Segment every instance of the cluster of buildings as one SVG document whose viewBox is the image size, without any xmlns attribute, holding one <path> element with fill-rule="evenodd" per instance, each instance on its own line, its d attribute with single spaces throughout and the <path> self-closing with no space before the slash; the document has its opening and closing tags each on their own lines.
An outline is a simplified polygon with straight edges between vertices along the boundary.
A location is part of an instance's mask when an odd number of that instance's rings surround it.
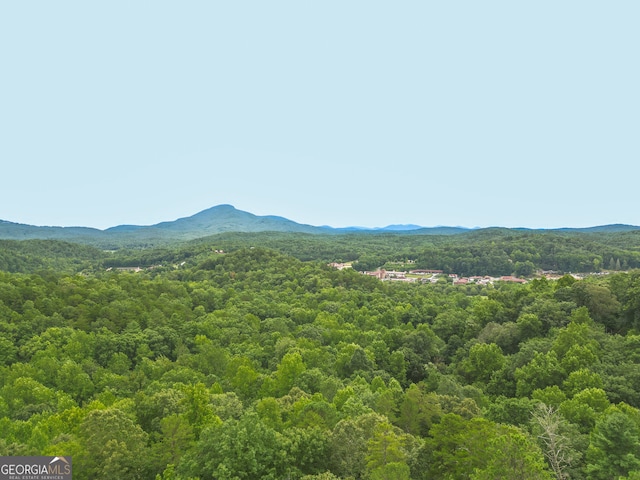
<svg viewBox="0 0 640 480">
<path fill-rule="evenodd" d="M 551 270 L 544 270 L 537 273 L 548 280 L 557 280 L 561 278 L 567 274 Z M 599 272 L 584 274 L 586 273 L 570 273 L 568 274 L 577 280 L 581 280 L 589 276 L 595 275 L 596 276 L 608 275 L 611 272 L 605 271 L 603 272 Z"/>
<path fill-rule="evenodd" d="M 339 270 L 342 270 L 346 268 L 352 268 L 352 267 L 351 263 L 343 263 L 331 262 L 333 263 L 329 263 L 328 266 L 335 268 Z"/>
<path fill-rule="evenodd" d="M 145 271 L 152 270 L 157 268 L 161 268 L 163 267 L 162 263 L 157 265 L 153 265 L 146 267 L 142 267 L 138 266 L 134 267 L 110 267 L 106 269 L 107 272 L 111 271 L 124 272 L 139 273 Z M 186 261 L 182 261 L 181 263 L 172 265 L 174 268 L 178 268 L 183 267 L 186 263 Z"/>
<path fill-rule="evenodd" d="M 377 270 L 364 272 L 365 275 L 372 276 L 384 281 L 394 281 L 414 283 L 415 282 L 428 283 L 436 283 L 442 276 L 446 276 L 452 281 L 453 285 L 466 285 L 470 284 L 483 285 L 491 284 L 497 281 L 517 283 L 527 283 L 527 280 L 513 276 L 503 276 L 499 277 L 483 276 L 477 276 L 461 277 L 456 274 L 445 274 L 442 270 L 430 269 L 418 269 L 407 271 L 409 272 L 378 269 Z M 352 267 L 350 263 L 339 263 L 333 262 L 328 265 L 339 270 Z"/>
<path fill-rule="evenodd" d="M 398 271 L 387 271 L 382 269 L 371 272 L 363 272 L 367 275 L 373 276 L 381 280 L 430 283 L 436 283 L 441 277 L 446 275 L 452 281 L 453 285 L 464 285 L 471 284 L 484 285 L 491 284 L 497 281 L 517 283 L 526 283 L 527 280 L 513 276 L 503 276 L 499 277 L 483 276 L 477 276 L 461 277 L 456 274 L 446 274 L 441 270 L 412 270 L 408 272 Z"/>
</svg>

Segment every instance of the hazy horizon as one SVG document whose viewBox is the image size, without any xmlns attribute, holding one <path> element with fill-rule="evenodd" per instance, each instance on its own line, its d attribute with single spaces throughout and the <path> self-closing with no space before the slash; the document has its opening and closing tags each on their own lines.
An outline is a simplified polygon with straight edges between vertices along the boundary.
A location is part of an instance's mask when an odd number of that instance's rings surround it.
<svg viewBox="0 0 640 480">
<path fill-rule="evenodd" d="M 112 228 L 124 226 L 151 226 L 166 222 L 172 222 L 184 218 L 188 218 L 213 208 L 224 206 L 230 206 L 238 210 L 253 214 L 260 217 L 265 216 L 272 216 L 284 218 L 296 223 L 318 227 L 343 228 L 360 228 L 369 230 L 382 229 L 397 226 L 407 226 L 423 228 L 461 228 L 469 230 L 487 228 L 505 228 L 516 229 L 521 228 L 534 230 L 539 229 L 548 230 L 566 228 L 586 228 L 613 225 L 622 225 L 637 226 L 632 224 L 621 224 L 617 223 L 613 224 L 585 225 L 574 227 L 561 226 L 549 227 L 528 227 L 520 225 L 513 226 L 499 225 L 478 225 L 472 226 L 445 224 L 433 225 L 421 225 L 413 223 L 391 223 L 383 225 L 342 225 L 338 226 L 325 223 L 319 224 L 310 224 L 298 221 L 294 218 L 285 217 L 277 213 L 273 213 L 264 215 L 258 215 L 253 212 L 241 209 L 229 204 L 219 204 L 200 211 L 184 215 L 174 218 L 161 220 L 160 222 L 136 224 L 126 223 L 120 223 L 102 228 L 88 225 L 78 225 L 30 224 L 23 222 L 0 218 L 0 221 L 32 226 L 41 227 L 86 228 L 93 228 L 104 231 Z"/>
</svg>

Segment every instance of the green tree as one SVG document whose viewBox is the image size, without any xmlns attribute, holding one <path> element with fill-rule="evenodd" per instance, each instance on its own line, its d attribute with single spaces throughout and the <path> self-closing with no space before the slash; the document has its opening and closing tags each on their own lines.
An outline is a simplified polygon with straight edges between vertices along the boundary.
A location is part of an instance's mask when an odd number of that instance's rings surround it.
<svg viewBox="0 0 640 480">
<path fill-rule="evenodd" d="M 511 480 L 515 479 L 532 480 L 551 480 L 552 476 L 547 470 L 543 455 L 539 448 L 528 435 L 513 427 L 505 427 L 502 433 L 490 441 L 488 451 L 489 459 L 486 466 L 473 473 L 470 478 L 474 480 Z"/>
<path fill-rule="evenodd" d="M 180 474 L 203 478 L 214 478 L 223 480 L 240 479 L 274 479 L 286 478 L 286 453 L 283 447 L 283 438 L 279 433 L 265 425 L 255 413 L 248 412 L 240 420 L 230 419 L 223 423 L 217 422 L 207 426 L 202 432 L 194 450 L 185 455 L 178 470 Z"/>
<path fill-rule="evenodd" d="M 295 384 L 299 376 L 306 370 L 306 366 L 303 361 L 302 356 L 297 352 L 285 354 L 277 368 L 274 376 L 275 380 L 275 392 L 276 396 L 281 396 L 286 394 Z"/>
<path fill-rule="evenodd" d="M 442 418 L 440 423 L 434 425 L 430 432 L 430 436 L 419 450 L 413 460 L 411 466 L 412 477 L 418 479 L 441 479 L 468 478 L 477 470 L 486 467 L 488 458 L 487 451 L 487 445 L 495 435 L 495 424 L 482 418 L 475 418 L 467 420 L 455 414 L 446 414 Z"/>
<path fill-rule="evenodd" d="M 202 382 L 194 384 L 182 386 L 183 397 L 181 400 L 180 405 L 184 412 L 184 416 L 193 429 L 196 439 L 198 438 L 201 431 L 206 425 L 217 420 L 211 401 L 211 393 Z"/>
<path fill-rule="evenodd" d="M 417 385 L 413 384 L 406 391 L 402 400 L 399 411 L 398 425 L 406 432 L 410 434 L 424 436 L 428 433 L 429 429 L 442 413 L 441 408 L 436 396 L 432 393 L 424 393 Z"/>
<path fill-rule="evenodd" d="M 526 365 L 517 369 L 514 374 L 517 382 L 516 391 L 518 396 L 529 396 L 534 390 L 554 385 L 561 384 L 566 375 L 558 360 L 556 353 L 552 351 L 545 354 L 540 352 L 536 353 L 533 359 Z"/>
<path fill-rule="evenodd" d="M 163 418 L 160 422 L 160 428 L 159 441 L 153 445 L 153 453 L 155 461 L 160 469 L 164 470 L 167 465 L 177 465 L 183 454 L 191 448 L 194 442 L 193 428 L 188 423 L 184 417 L 176 414 Z"/>
<path fill-rule="evenodd" d="M 366 459 L 369 478 L 381 479 L 408 480 L 410 471 L 407 462 L 409 455 L 407 451 L 408 446 L 407 443 L 409 436 L 397 429 L 387 422 L 379 423 L 375 426 L 372 437 L 368 443 Z M 400 475 L 395 477 L 392 475 Z"/>
<path fill-rule="evenodd" d="M 622 412 L 613 408 L 599 419 L 591 436 L 591 442 L 587 451 L 587 470 L 589 477 L 595 480 L 616 478 L 623 477 L 634 471 L 640 471 L 640 428 L 638 424 Z"/>
<path fill-rule="evenodd" d="M 578 393 L 588 388 L 594 388 L 603 389 L 603 381 L 601 375 L 586 369 L 580 369 L 571 372 L 563 384 L 563 389 L 569 396 L 573 396 Z"/>
<path fill-rule="evenodd" d="M 485 383 L 489 381 L 494 372 L 498 371 L 505 365 L 505 359 L 502 350 L 494 343 L 489 344 L 477 343 L 472 346 L 469 351 L 469 355 L 467 359 L 461 362 L 460 369 L 467 380 L 471 382 L 479 381 Z"/>
<path fill-rule="evenodd" d="M 530 276 L 534 273 L 536 268 L 534 263 L 528 260 L 524 262 L 516 262 L 515 267 L 514 274 L 519 277 L 526 277 Z"/>
<path fill-rule="evenodd" d="M 95 410 L 89 413 L 79 427 L 79 434 L 80 442 L 84 447 L 84 455 L 74 458 L 78 478 L 82 480 L 106 479 L 115 477 L 121 479 L 137 479 L 147 477 L 152 466 L 150 452 L 147 446 L 148 435 L 122 411 L 118 409 L 108 409 L 104 410 Z"/>
<path fill-rule="evenodd" d="M 387 422 L 386 418 L 374 413 L 368 413 L 355 418 L 343 419 L 336 424 L 330 436 L 330 454 L 331 470 L 341 477 L 363 478 L 366 468 L 366 457 L 368 450 L 368 442 L 373 436 L 376 425 Z"/>
</svg>

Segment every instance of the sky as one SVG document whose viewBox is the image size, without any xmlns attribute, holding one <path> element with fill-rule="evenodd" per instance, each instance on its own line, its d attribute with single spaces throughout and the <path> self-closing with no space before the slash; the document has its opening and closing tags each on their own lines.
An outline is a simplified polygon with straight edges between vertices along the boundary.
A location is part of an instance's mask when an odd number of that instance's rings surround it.
<svg viewBox="0 0 640 480">
<path fill-rule="evenodd" d="M 640 4 L 637 0 L 601 1 L 377 1 L 123 1 L 95 2 L 61 0 L 0 3 L 0 220 L 37 225 L 108 227 L 123 224 L 147 225 L 191 215 L 222 203 L 259 215 L 279 215 L 303 224 L 377 227 L 393 224 L 550 228 L 590 226 L 617 223 L 640 225 L 637 181 L 640 175 L 640 64 L 638 60 Z"/>
</svg>

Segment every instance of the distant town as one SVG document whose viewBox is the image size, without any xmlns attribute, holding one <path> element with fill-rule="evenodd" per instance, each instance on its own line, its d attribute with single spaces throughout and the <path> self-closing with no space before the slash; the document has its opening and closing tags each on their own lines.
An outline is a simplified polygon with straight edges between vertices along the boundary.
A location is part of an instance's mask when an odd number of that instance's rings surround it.
<svg viewBox="0 0 640 480">
<path fill-rule="evenodd" d="M 382 281 L 389 281 L 413 283 L 417 282 L 424 283 L 436 283 L 443 277 L 451 281 L 453 285 L 485 285 L 492 284 L 496 282 L 506 282 L 524 284 L 528 282 L 528 279 L 510 275 L 506 276 L 493 277 L 488 275 L 482 276 L 460 276 L 454 273 L 445 273 L 441 270 L 431 269 L 417 269 L 406 271 L 387 270 L 380 268 L 374 271 L 366 271 L 362 274 L 372 276 Z M 541 278 L 543 277 L 549 280 L 556 280 L 562 277 L 564 274 L 554 271 L 537 271 L 536 276 Z M 351 263 L 341 263 L 333 262 L 328 265 L 339 270 L 352 268 Z M 570 275 L 576 279 L 582 279 L 587 275 L 570 273 Z M 606 274 L 609 272 L 604 272 L 600 274 Z"/>
</svg>

